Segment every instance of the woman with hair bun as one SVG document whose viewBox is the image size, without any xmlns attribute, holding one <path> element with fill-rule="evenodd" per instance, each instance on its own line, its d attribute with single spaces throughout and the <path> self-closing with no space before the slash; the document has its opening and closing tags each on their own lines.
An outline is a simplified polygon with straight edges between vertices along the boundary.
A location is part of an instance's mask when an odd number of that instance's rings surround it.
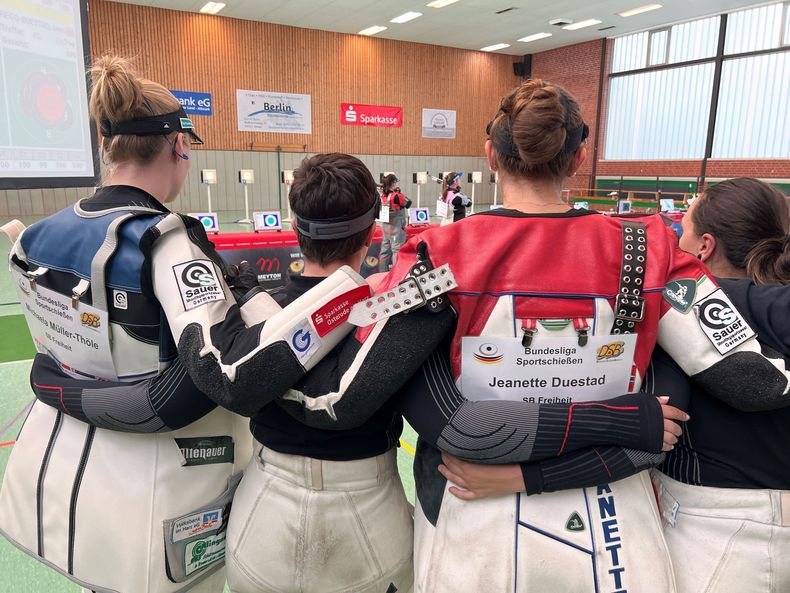
<svg viewBox="0 0 790 593">
<path fill-rule="evenodd" d="M 653 364 L 656 387 L 673 394 L 673 399 L 688 407 L 691 417 L 678 444 L 654 475 L 665 522 L 665 535 L 673 561 L 679 590 L 685 593 L 769 593 L 773 591 L 790 591 L 790 476 L 790 409 L 745 413 L 718 400 L 715 396 L 689 382 L 681 370 L 662 353 L 657 351 Z M 684 230 L 679 247 L 702 260 L 752 328 L 756 330 L 759 342 L 777 357 L 790 357 L 790 294 L 784 286 L 790 284 L 790 215 L 787 197 L 772 186 L 750 177 L 723 181 L 708 188 L 692 205 L 682 221 Z"/>
<path fill-rule="evenodd" d="M 102 184 L 93 195 L 25 229 L 11 249 L 10 266 L 38 352 L 31 369 L 31 385 L 37 399 L 24 423 L 8 461 L 0 493 L 0 532 L 18 547 L 88 590 L 121 593 L 221 593 L 224 586 L 225 531 L 231 499 L 253 448 L 248 430 L 237 414 L 253 415 L 298 380 L 324 353 L 295 355 L 290 336 L 306 317 L 280 307 L 264 292 L 247 293 L 238 273 L 230 275 L 196 219 L 172 213 L 166 207 L 181 191 L 190 167 L 191 145 L 201 141 L 177 99 L 162 85 L 138 76 L 126 60 L 108 55 L 94 63 L 90 113 L 101 131 L 101 156 L 107 167 Z M 319 307 L 364 282 L 358 276 L 340 273 L 302 298 Z M 337 333 L 323 335 L 323 346 L 333 346 Z M 245 295 L 237 306 L 234 295 Z"/>
<path fill-rule="evenodd" d="M 727 404 L 744 409 L 773 409 L 787 404 L 788 378 L 783 365 L 765 357 L 737 311 L 728 311 L 726 339 L 707 331 L 702 321 L 724 298 L 700 261 L 678 249 L 676 236 L 659 217 L 623 218 L 570 209 L 562 198 L 563 182 L 577 171 L 585 159 L 588 128 L 573 97 L 559 86 L 531 79 L 504 97 L 489 127 L 485 151 L 491 170 L 498 171 L 504 208 L 478 214 L 460 224 L 427 230 L 403 246 L 397 263 L 368 304 L 373 325 L 358 332 L 321 365 L 327 391 L 291 394 L 280 404 L 309 425 L 342 427 L 359 423 L 396 392 L 405 417 L 421 435 L 415 462 L 415 590 L 424 593 L 468 593 L 507 591 L 673 593 L 677 591 L 650 478 L 645 470 L 661 460 L 655 449 L 618 440 L 639 425 L 637 401 L 657 402 L 643 395 L 614 396 L 640 390 L 656 341 L 701 385 Z M 524 462 L 517 494 L 482 500 L 462 501 L 463 492 L 438 472 L 441 450 L 485 465 Z M 407 383 L 404 374 L 417 362 L 425 364 Z M 400 373 L 390 370 L 392 352 L 397 352 Z M 418 302 L 429 306 L 392 316 Z M 432 348 L 437 336 L 445 340 L 443 348 Z M 455 281 L 445 280 L 447 262 Z M 425 286 L 416 299 L 413 286 Z M 595 436 L 603 422 L 609 428 Z"/>
</svg>

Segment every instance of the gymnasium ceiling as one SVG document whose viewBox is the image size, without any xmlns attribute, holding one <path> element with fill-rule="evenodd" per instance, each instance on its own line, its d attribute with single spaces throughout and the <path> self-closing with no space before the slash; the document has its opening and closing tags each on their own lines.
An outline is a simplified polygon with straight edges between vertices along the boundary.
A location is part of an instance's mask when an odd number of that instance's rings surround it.
<svg viewBox="0 0 790 593">
<path fill-rule="evenodd" d="M 496 53 L 522 55 L 606 37 L 613 37 L 677 22 L 739 9 L 757 4 L 754 0 L 461 0 L 439 9 L 426 6 L 428 0 L 225 0 L 226 6 L 215 18 L 229 17 L 352 34 L 374 25 L 387 26 L 386 30 L 375 35 L 383 38 L 476 50 L 498 43 L 507 43 L 511 46 Z M 198 12 L 207 0 L 125 0 L 125 3 L 192 12 Z M 548 23 L 557 17 L 577 22 L 596 18 L 602 23 L 572 31 Z M 615 14 L 648 3 L 664 4 L 662 8 L 627 18 Z M 420 12 L 422 16 L 406 23 L 396 24 L 388 21 L 409 11 Z M 525 43 L 517 40 L 536 33 L 552 33 L 551 37 Z"/>
</svg>

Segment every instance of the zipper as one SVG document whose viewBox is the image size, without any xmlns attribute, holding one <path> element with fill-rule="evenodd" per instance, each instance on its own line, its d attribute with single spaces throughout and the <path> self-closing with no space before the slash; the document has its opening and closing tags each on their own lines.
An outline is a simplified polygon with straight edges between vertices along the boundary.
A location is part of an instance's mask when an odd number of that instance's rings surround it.
<svg viewBox="0 0 790 593">
<path fill-rule="evenodd" d="M 75 522 L 76 518 L 76 508 L 77 500 L 82 480 L 96 430 L 96 426 L 90 425 L 88 429 L 82 453 L 73 484 L 70 503 L 69 514 L 68 555 L 68 573 L 73 576 L 74 544 L 76 528 Z"/>
<path fill-rule="evenodd" d="M 43 545 L 43 482 L 45 478 L 55 441 L 62 425 L 63 412 L 57 411 L 56 419 L 42 460 L 38 478 L 36 494 L 37 504 L 37 553 L 39 557 L 44 558 Z"/>
</svg>

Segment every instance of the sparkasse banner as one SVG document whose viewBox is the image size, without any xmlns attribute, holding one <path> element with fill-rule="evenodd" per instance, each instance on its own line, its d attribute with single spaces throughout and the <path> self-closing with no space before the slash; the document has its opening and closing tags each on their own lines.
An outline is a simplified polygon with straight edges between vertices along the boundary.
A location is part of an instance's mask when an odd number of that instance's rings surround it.
<svg viewBox="0 0 790 593">
<path fill-rule="evenodd" d="M 343 103 L 341 103 L 341 109 L 340 118 L 341 124 L 346 125 L 387 127 L 402 127 L 403 117 L 403 111 L 402 107 L 383 106 Z"/>
</svg>

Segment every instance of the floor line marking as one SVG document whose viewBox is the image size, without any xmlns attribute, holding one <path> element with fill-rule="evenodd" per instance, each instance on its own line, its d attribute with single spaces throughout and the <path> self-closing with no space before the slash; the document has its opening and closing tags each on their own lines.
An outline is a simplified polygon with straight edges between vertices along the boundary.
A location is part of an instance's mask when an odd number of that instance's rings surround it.
<svg viewBox="0 0 790 593">
<path fill-rule="evenodd" d="M 399 441 L 402 448 L 404 449 L 413 456 L 415 456 L 416 452 L 414 448 L 409 444 L 402 439 L 399 440 Z"/>
</svg>

